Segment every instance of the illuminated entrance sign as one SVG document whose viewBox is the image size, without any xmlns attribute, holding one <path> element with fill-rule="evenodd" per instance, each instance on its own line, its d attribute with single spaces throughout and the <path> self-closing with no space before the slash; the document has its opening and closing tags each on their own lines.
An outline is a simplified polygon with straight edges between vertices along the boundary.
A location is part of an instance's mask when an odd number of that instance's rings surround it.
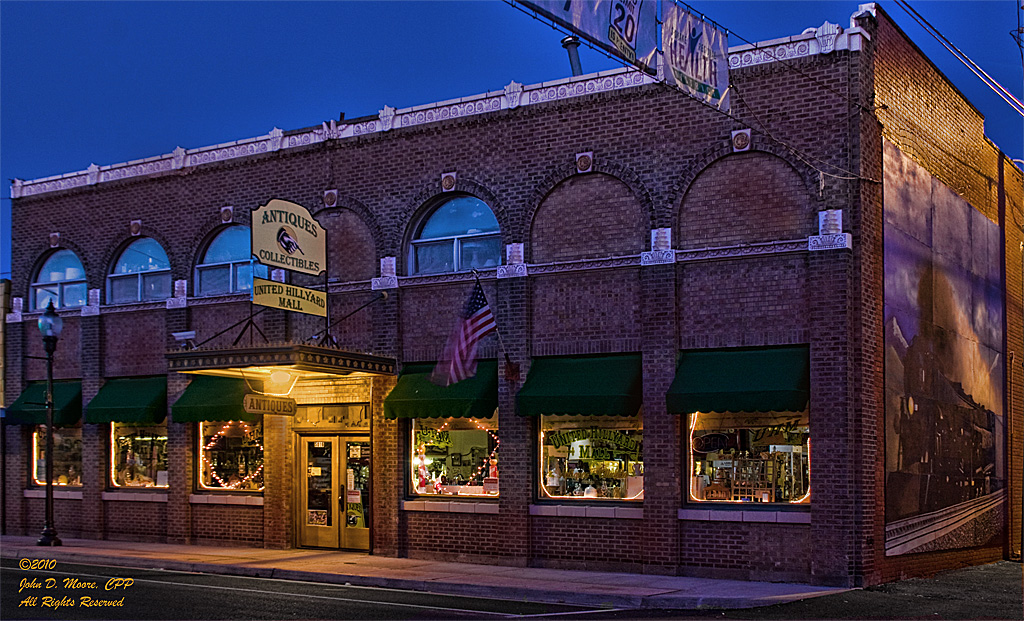
<svg viewBox="0 0 1024 621">
<path fill-rule="evenodd" d="M 251 220 L 252 252 L 262 264 L 317 276 L 326 270 L 326 231 L 301 205 L 278 199 L 274 199 L 252 211 Z"/>
<path fill-rule="evenodd" d="M 243 399 L 243 409 L 248 413 L 253 414 L 276 415 L 295 416 L 297 409 L 297 405 L 295 400 L 290 398 L 260 395 L 251 393 L 246 393 Z"/>
<path fill-rule="evenodd" d="M 259 278 L 254 278 L 252 294 L 252 303 L 257 305 L 326 317 L 327 313 L 327 300 L 325 292 L 276 282 Z"/>
</svg>

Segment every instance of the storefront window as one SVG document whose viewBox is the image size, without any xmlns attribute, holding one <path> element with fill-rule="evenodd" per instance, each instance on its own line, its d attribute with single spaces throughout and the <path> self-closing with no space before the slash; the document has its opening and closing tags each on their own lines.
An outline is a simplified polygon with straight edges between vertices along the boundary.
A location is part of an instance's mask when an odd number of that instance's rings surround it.
<svg viewBox="0 0 1024 621">
<path fill-rule="evenodd" d="M 263 474 L 264 456 L 262 419 L 252 422 L 239 421 L 217 422 L 205 422 L 201 424 L 200 452 L 201 464 L 200 487 L 204 489 L 223 490 L 262 491 L 264 486 Z"/>
<path fill-rule="evenodd" d="M 82 431 L 80 426 L 72 427 L 55 428 L 53 439 L 54 452 L 53 459 L 53 484 L 59 486 L 81 486 L 82 458 Z M 33 481 L 35 485 L 46 486 L 46 425 L 38 425 L 33 435 L 33 452 L 35 464 L 33 471 Z"/>
<path fill-rule="evenodd" d="M 498 451 L 499 445 L 497 415 L 486 418 L 420 418 L 412 420 L 411 445 L 411 493 L 421 495 L 498 496 Z"/>
<path fill-rule="evenodd" d="M 122 488 L 157 487 L 168 488 L 167 428 L 165 424 L 150 426 L 137 426 L 126 424 L 113 423 L 111 433 L 111 478 L 113 487 Z"/>
<path fill-rule="evenodd" d="M 635 416 L 562 415 L 541 417 L 540 486 L 541 498 L 583 500 L 643 500 L 643 436 L 642 413 Z"/>
<path fill-rule="evenodd" d="M 698 414 L 690 416 L 691 471 L 689 496 L 691 501 L 781 503 L 804 503 L 810 500 L 810 437 L 807 414 Z"/>
</svg>

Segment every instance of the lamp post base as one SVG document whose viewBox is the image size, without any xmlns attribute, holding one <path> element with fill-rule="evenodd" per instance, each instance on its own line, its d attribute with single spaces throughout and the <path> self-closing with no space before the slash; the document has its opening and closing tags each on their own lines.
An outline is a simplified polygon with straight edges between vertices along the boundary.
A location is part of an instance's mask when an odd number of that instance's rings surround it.
<svg viewBox="0 0 1024 621">
<path fill-rule="evenodd" d="M 62 543 L 55 530 L 51 527 L 47 527 L 43 531 L 40 538 L 37 542 L 36 546 L 61 546 Z"/>
</svg>

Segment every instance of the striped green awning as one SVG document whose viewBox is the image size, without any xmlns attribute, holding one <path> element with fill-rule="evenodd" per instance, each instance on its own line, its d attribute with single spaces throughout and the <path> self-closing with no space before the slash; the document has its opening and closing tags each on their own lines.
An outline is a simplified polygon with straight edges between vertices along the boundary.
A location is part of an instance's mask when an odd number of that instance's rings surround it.
<svg viewBox="0 0 1024 621">
<path fill-rule="evenodd" d="M 28 385 L 15 402 L 7 408 L 4 420 L 10 423 L 31 425 L 46 424 L 46 382 L 36 382 Z M 54 424 L 60 426 L 74 425 L 80 420 L 82 412 L 82 390 L 80 381 L 57 381 L 53 383 Z"/>
<path fill-rule="evenodd" d="M 202 375 L 196 375 L 180 398 L 173 404 L 171 409 L 173 422 L 238 421 L 255 421 L 260 415 L 247 413 L 243 408 L 244 395 L 250 391 L 245 381 L 241 379 Z"/>
<path fill-rule="evenodd" d="M 160 423 L 166 417 L 167 389 L 166 376 L 146 378 L 121 378 L 107 381 L 86 408 L 85 423 L 106 423 L 111 422 L 153 424 Z"/>
<path fill-rule="evenodd" d="M 386 418 L 434 418 L 463 417 L 486 418 L 493 415 L 498 403 L 497 361 L 482 361 L 478 363 L 476 375 L 446 387 L 439 386 L 429 381 L 434 364 L 407 365 L 403 370 L 395 387 L 384 401 L 384 414 Z"/>
<path fill-rule="evenodd" d="M 682 353 L 675 378 L 666 396 L 666 405 L 670 413 L 685 414 L 697 412 L 802 412 L 807 408 L 809 397 L 809 349 L 807 345 L 717 350 L 690 350 Z"/>
<path fill-rule="evenodd" d="M 527 379 L 517 396 L 519 414 L 526 416 L 575 414 L 633 416 L 639 412 L 643 401 L 641 356 L 636 354 L 610 356 L 539 358 L 533 360 Z"/>
</svg>

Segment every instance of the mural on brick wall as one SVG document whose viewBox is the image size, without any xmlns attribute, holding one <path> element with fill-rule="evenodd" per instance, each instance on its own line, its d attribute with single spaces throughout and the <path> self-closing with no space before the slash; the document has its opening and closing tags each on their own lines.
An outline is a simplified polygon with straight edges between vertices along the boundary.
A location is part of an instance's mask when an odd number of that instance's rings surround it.
<svg viewBox="0 0 1024 621">
<path fill-rule="evenodd" d="M 1006 501 L 1004 452 L 1005 446 L 1003 328 L 1000 228 L 993 222 L 887 141 L 884 148 L 885 372 L 886 555 L 893 555 L 995 544 L 1003 529 L 1003 505 Z"/>
</svg>

